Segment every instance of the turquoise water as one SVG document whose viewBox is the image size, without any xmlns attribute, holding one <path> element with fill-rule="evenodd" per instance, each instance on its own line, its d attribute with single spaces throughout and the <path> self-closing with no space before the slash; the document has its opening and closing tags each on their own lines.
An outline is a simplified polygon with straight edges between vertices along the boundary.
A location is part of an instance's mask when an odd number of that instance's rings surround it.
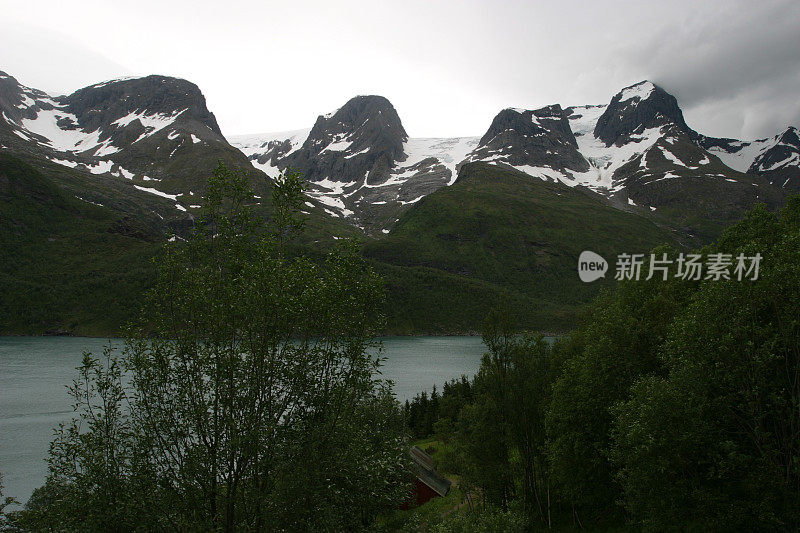
<svg viewBox="0 0 800 533">
<path fill-rule="evenodd" d="M 71 383 L 84 351 L 91 351 L 98 356 L 109 341 L 105 339 L 63 337 L 0 337 L 0 471 L 3 475 L 4 494 L 25 502 L 34 489 L 43 483 L 47 472 L 46 457 L 54 428 L 71 418 L 72 409 L 66 386 Z M 470 377 L 478 370 L 481 356 L 485 349 L 480 337 L 388 337 L 383 339 L 385 361 L 382 370 L 383 377 L 393 380 L 395 393 L 401 402 L 411 398 L 416 394 L 464 374 Z M 119 346 L 121 341 L 111 341 Z"/>
</svg>

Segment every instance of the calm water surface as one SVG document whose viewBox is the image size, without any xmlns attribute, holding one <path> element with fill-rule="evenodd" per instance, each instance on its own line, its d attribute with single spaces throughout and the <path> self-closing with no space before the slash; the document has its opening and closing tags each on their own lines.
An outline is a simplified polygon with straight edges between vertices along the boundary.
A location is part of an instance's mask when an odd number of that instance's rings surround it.
<svg viewBox="0 0 800 533">
<path fill-rule="evenodd" d="M 34 489 L 43 483 L 47 472 L 46 458 L 54 427 L 72 417 L 71 401 L 66 388 L 76 374 L 75 369 L 80 363 L 83 352 L 88 350 L 98 356 L 109 341 L 104 339 L 61 337 L 0 337 L 0 471 L 3 475 L 4 494 L 25 502 Z M 417 393 L 464 374 L 470 377 L 477 371 L 485 347 L 479 337 L 383 337 L 385 363 L 382 369 L 383 376 L 394 381 L 396 394 L 401 403 Z M 121 346 L 121 341 L 112 341 L 117 346 Z"/>
</svg>

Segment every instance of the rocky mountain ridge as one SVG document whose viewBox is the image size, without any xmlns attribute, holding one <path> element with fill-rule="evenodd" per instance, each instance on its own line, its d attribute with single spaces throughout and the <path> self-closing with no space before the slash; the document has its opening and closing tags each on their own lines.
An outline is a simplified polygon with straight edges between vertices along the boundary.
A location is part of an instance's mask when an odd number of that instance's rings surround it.
<svg viewBox="0 0 800 533">
<path fill-rule="evenodd" d="M 186 80 L 161 76 L 112 80 L 80 89 L 69 95 L 52 97 L 41 91 L 24 86 L 8 74 L 0 72 L 0 149 L 45 159 L 90 175 L 109 175 L 128 182 L 131 187 L 141 192 L 170 200 L 177 211 L 188 214 L 201 203 L 204 181 L 197 176 L 207 176 L 219 159 L 235 167 L 248 168 L 249 162 L 240 151 L 232 147 L 224 137 L 199 88 Z M 263 191 L 266 183 L 263 178 L 255 182 Z"/>
<path fill-rule="evenodd" d="M 409 137 L 393 104 L 379 95 L 357 96 L 332 113 L 320 116 L 311 128 L 273 134 L 224 137 L 198 86 L 184 80 L 162 76 L 110 80 L 56 98 L 23 85 L 0 71 L 0 149 L 31 154 L 90 175 L 106 175 L 128 181 L 137 191 L 172 201 L 176 216 L 188 216 L 199 205 L 206 175 L 219 159 L 239 168 L 251 167 L 258 197 L 269 187 L 269 178 L 290 167 L 300 171 L 310 184 L 308 210 L 341 219 L 375 237 L 390 231 L 403 212 L 429 194 L 456 181 L 460 167 L 468 162 L 482 162 L 526 173 L 533 178 L 557 181 L 604 196 L 612 206 L 657 218 L 662 215 L 673 225 L 687 223 L 691 234 L 699 203 L 720 220 L 732 219 L 743 209 L 759 201 L 778 206 L 786 192 L 800 189 L 800 139 L 793 125 L 774 137 L 750 142 L 705 136 L 688 127 L 676 98 L 648 80 L 622 89 L 605 105 L 563 107 L 557 103 L 534 110 L 509 108 L 499 111 L 482 137 L 424 139 Z"/>
<path fill-rule="evenodd" d="M 362 100 L 382 103 L 373 107 L 375 116 L 385 112 L 394 119 L 384 127 L 395 134 L 391 146 L 375 143 L 341 144 L 344 139 L 361 138 L 357 129 L 343 130 L 341 120 L 325 134 L 326 144 L 310 137 L 309 130 L 259 136 L 233 137 L 230 141 L 270 176 L 290 166 L 306 171 L 314 196 L 326 205 L 327 211 L 372 232 L 388 232 L 399 213 L 434 190 L 453 183 L 461 165 L 468 162 L 484 162 L 521 171 L 531 176 L 586 188 L 608 198 L 613 205 L 652 214 L 659 209 L 676 212 L 708 199 L 693 197 L 689 190 L 706 195 L 712 188 L 717 199 L 735 199 L 732 206 L 719 206 L 724 218 L 735 217 L 734 211 L 759 201 L 779 205 L 782 193 L 769 187 L 797 190 L 800 165 L 796 128 L 791 127 L 773 139 L 751 142 L 705 137 L 688 126 L 676 98 L 648 80 L 622 89 L 605 105 L 566 107 L 555 104 L 535 110 L 508 108 L 498 112 L 483 137 L 426 140 L 402 137 L 405 133 L 392 105 L 380 96 L 358 97 L 344 105 L 343 110 Z M 314 128 L 317 138 L 328 121 L 321 116 Z M 360 116 L 367 124 L 373 118 Z"/>
</svg>

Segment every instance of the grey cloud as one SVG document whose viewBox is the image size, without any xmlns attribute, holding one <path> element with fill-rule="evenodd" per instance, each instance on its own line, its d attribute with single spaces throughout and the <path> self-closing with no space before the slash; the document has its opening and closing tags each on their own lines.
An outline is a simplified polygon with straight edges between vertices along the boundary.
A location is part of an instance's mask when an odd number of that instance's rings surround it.
<svg viewBox="0 0 800 533">
<path fill-rule="evenodd" d="M 677 97 L 688 118 L 694 115 L 704 124 L 689 124 L 699 129 L 702 125 L 711 134 L 747 138 L 763 137 L 774 134 L 787 125 L 797 124 L 800 117 L 797 95 L 800 79 L 800 3 L 788 0 L 756 3 L 751 2 L 719 3 L 704 6 L 703 16 L 680 25 L 663 28 L 630 59 L 632 66 L 642 70 L 650 69 L 652 79 Z M 726 130 L 736 123 L 739 129 Z"/>
</svg>

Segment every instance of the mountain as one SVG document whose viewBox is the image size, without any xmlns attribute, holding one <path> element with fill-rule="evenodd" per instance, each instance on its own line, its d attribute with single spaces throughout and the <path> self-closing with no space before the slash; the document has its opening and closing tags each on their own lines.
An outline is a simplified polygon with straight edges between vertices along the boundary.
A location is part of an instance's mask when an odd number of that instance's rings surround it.
<svg viewBox="0 0 800 533">
<path fill-rule="evenodd" d="M 5 151 L 0 151 L 0 241 L 3 251 L 0 267 L 0 292 L 3 302 L 0 312 L 0 332 L 18 334 L 65 333 L 88 335 L 107 335 L 115 332 L 138 312 L 145 291 L 152 283 L 156 272 L 151 260 L 164 242 L 160 219 L 149 211 L 135 209 L 142 198 L 124 188 L 116 189 L 112 203 L 97 194 L 76 196 L 70 176 L 59 169 L 59 165 L 47 162 L 42 170 Z M 160 207 L 173 208 L 167 200 L 160 199 L 168 205 Z"/>
<path fill-rule="evenodd" d="M 223 136 L 213 114 L 207 109 L 205 99 L 197 86 L 185 80 L 160 76 L 113 80 L 92 85 L 65 96 L 54 97 L 22 85 L 9 75 L 0 71 L 0 146 L 13 152 L 39 156 L 59 164 L 94 174 L 107 174 L 129 181 L 131 186 L 148 193 L 172 200 L 175 209 L 184 213 L 200 203 L 208 173 L 220 159 L 233 168 L 247 168 L 249 163 L 242 153 L 231 146 Z M 253 183 L 261 193 L 266 192 L 266 180 L 254 179 Z"/>
<path fill-rule="evenodd" d="M 743 213 L 757 203 L 763 202 L 773 209 L 782 204 L 785 193 L 755 173 L 747 174 L 731 168 L 703 147 L 703 137 L 688 127 L 674 97 L 650 82 L 642 82 L 617 92 L 608 106 L 568 108 L 581 153 L 588 159 L 598 176 L 594 189 L 607 197 L 613 205 L 642 212 L 656 222 L 673 227 L 699 244 L 711 241 L 726 227 L 739 219 Z"/>
<path fill-rule="evenodd" d="M 0 331 L 16 333 L 58 331 L 86 333 L 112 332 L 127 319 L 153 278 L 149 258 L 168 240 L 179 240 L 190 231 L 209 175 L 219 160 L 246 173 L 255 192 L 254 208 L 268 218 L 272 179 L 288 167 L 300 170 L 310 186 L 303 210 L 308 229 L 297 246 L 314 257 L 344 236 L 356 236 L 364 242 L 364 254 L 387 281 L 389 332 L 474 332 L 499 296 L 508 292 L 524 325 L 552 331 L 569 328 L 582 306 L 611 279 L 583 285 L 574 273 L 578 253 L 588 248 L 612 259 L 617 253 L 644 253 L 665 242 L 682 250 L 707 243 L 759 201 L 774 209 L 800 184 L 800 140 L 794 126 L 773 137 L 752 142 L 705 136 L 688 127 L 676 98 L 648 80 L 620 90 L 607 104 L 564 107 L 557 103 L 532 110 L 511 108 L 500 110 L 482 136 L 450 138 L 410 138 L 391 102 L 380 96 L 356 96 L 303 130 L 225 138 L 199 87 L 188 81 L 159 75 L 106 81 L 58 97 L 25 86 L 9 75 L 0 72 L 0 245 L 8 252 L 0 264 L 0 288 L 11 303 L 0 317 Z"/>
<path fill-rule="evenodd" d="M 482 162 L 462 165 L 456 182 L 425 197 L 404 213 L 389 235 L 366 243 L 364 254 L 375 262 L 388 285 L 389 321 L 399 332 L 425 331 L 432 333 L 475 330 L 502 293 L 508 293 L 520 323 L 542 331 L 563 331 L 575 323 L 578 312 L 601 288 L 612 286 L 615 257 L 621 253 L 645 253 L 664 243 L 681 248 L 680 236 L 657 225 L 640 214 L 623 211 L 609 206 L 602 196 L 581 187 L 571 187 L 557 180 L 532 179 L 525 173 Z M 583 250 L 593 250 L 612 263 L 607 277 L 591 284 L 582 283 L 576 273 L 577 258 Z"/>
<path fill-rule="evenodd" d="M 555 104 L 534 110 L 502 109 L 481 137 L 426 139 L 409 137 L 392 103 L 380 96 L 356 96 L 335 111 L 319 117 L 311 128 L 274 134 L 224 137 L 199 88 L 189 81 L 162 76 L 118 79 L 92 85 L 58 98 L 24 86 L 8 74 L 0 73 L 0 148 L 36 156 L 89 174 L 122 177 L 138 190 L 167 199 L 189 220 L 203 193 L 206 173 L 219 159 L 236 168 L 253 168 L 252 182 L 260 198 L 268 192 L 270 178 L 289 167 L 299 170 L 310 183 L 308 214 L 319 220 L 332 217 L 375 238 L 388 233 L 403 213 L 422 198 L 456 181 L 459 168 L 467 162 L 484 162 L 523 172 L 533 177 L 588 188 L 606 197 L 610 205 L 625 210 L 638 210 L 693 237 L 707 241 L 757 201 L 780 206 L 785 191 L 800 190 L 800 139 L 794 126 L 773 137 L 750 142 L 706 137 L 688 127 L 676 98 L 648 80 L 623 88 L 606 105 L 565 107 Z"/>
<path fill-rule="evenodd" d="M 738 171 L 765 177 L 771 184 L 792 190 L 800 190 L 800 138 L 797 127 L 790 126 L 783 132 L 770 138 L 761 139 L 751 142 L 739 141 L 732 139 L 703 138 L 700 143 L 711 153 L 715 155 L 729 167 Z"/>
<path fill-rule="evenodd" d="M 279 133 L 232 137 L 231 142 L 248 156 L 253 165 L 273 177 L 288 167 L 299 170 L 310 183 L 310 196 L 320 203 L 328 214 L 346 219 L 352 224 L 372 234 L 387 233 L 405 207 L 411 205 L 424 196 L 455 181 L 457 171 L 456 166 L 477 143 L 478 139 L 469 137 L 445 139 L 409 139 L 395 109 L 387 99 L 379 96 L 357 96 L 334 112 L 319 116 L 313 128 Z"/>
<path fill-rule="evenodd" d="M 254 208 L 268 216 L 271 210 L 268 202 L 261 203 L 269 194 L 271 183 L 263 173 L 251 167 L 247 157 L 227 142 L 198 87 L 188 81 L 160 76 L 115 80 L 86 87 L 66 96 L 53 96 L 23 85 L 6 73 L 0 73 L 0 246 L 4 250 L 0 264 L 0 290 L 5 305 L 0 313 L 0 333 L 60 333 L 102 335 L 114 334 L 137 313 L 145 290 L 152 285 L 155 273 L 151 259 L 169 241 L 181 240 L 191 229 L 210 175 L 219 160 L 246 173 L 257 196 Z M 354 235 L 358 230 L 320 212 L 306 215 L 308 231 L 303 242 L 323 250 L 333 245 L 337 236 Z"/>
<path fill-rule="evenodd" d="M 564 181 L 574 180 L 589 170 L 589 164 L 579 151 L 576 139 L 571 129 L 567 115 L 558 104 L 535 110 L 527 110 L 510 108 L 502 111 L 494 118 L 488 130 L 480 140 L 476 149 L 471 152 L 465 161 L 480 161 L 506 165 L 531 175 L 550 177 Z"/>
<path fill-rule="evenodd" d="M 510 108 L 499 111 L 481 138 L 409 139 L 393 106 L 381 96 L 355 97 L 337 111 L 319 117 L 313 128 L 273 134 L 233 137 L 231 143 L 242 150 L 256 167 L 273 176 L 287 167 L 298 168 L 309 180 L 312 195 L 330 215 L 337 216 L 375 236 L 388 233 L 403 213 L 423 197 L 455 182 L 460 166 L 470 162 L 483 162 L 523 172 L 533 177 L 592 189 L 618 209 L 638 211 L 659 223 L 672 226 L 698 242 L 707 242 L 754 204 L 763 201 L 773 208 L 783 203 L 784 190 L 792 190 L 800 177 L 797 130 L 791 127 L 773 139 L 751 143 L 706 137 L 688 127 L 676 98 L 653 83 L 645 81 L 624 88 L 603 105 L 561 107 L 558 103 L 534 110 Z M 737 164 L 747 154 L 747 165 Z"/>
<path fill-rule="evenodd" d="M 598 118 L 593 135 L 607 146 L 614 145 L 620 146 L 636 141 L 648 130 L 660 130 L 665 126 L 673 126 L 679 131 L 696 136 L 686 123 L 675 97 L 647 80 L 623 89 L 614 96 Z"/>
</svg>

